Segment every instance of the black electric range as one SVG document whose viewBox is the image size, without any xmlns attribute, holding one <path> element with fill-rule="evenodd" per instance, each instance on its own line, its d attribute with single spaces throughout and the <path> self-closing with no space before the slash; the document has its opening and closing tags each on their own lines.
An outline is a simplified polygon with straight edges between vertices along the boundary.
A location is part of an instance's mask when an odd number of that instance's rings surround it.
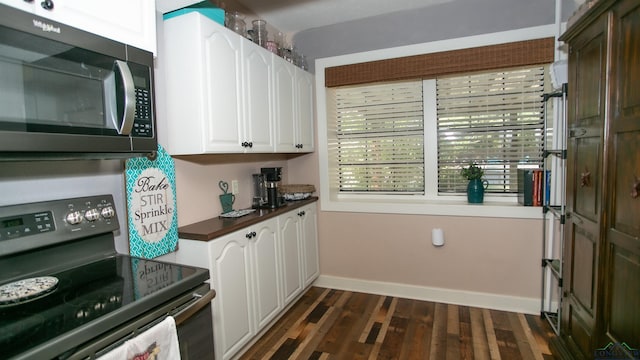
<svg viewBox="0 0 640 360">
<path fill-rule="evenodd" d="M 123 327 L 138 318 L 145 317 L 145 322 L 149 321 L 149 313 L 162 309 L 158 315 L 166 315 L 167 304 L 172 304 L 170 308 L 180 306 L 176 299 L 190 298 L 192 291 L 202 285 L 209 277 L 208 270 L 198 268 L 133 257 L 116 253 L 113 234 L 119 227 L 111 195 L 106 195 L 0 207 L 0 346 L 3 358 L 16 359 L 65 359 L 93 342 L 100 341 L 119 327 Z"/>
</svg>

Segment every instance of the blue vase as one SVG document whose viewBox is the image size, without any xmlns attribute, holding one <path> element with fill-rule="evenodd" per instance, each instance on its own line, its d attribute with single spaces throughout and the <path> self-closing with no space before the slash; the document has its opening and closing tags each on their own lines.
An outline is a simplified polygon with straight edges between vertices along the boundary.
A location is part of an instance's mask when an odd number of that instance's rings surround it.
<svg viewBox="0 0 640 360">
<path fill-rule="evenodd" d="M 484 195 L 484 191 L 487 187 L 489 183 L 485 180 L 479 179 L 474 179 L 469 181 L 467 188 L 467 193 L 468 203 L 475 204 L 479 204 L 483 203 Z"/>
</svg>

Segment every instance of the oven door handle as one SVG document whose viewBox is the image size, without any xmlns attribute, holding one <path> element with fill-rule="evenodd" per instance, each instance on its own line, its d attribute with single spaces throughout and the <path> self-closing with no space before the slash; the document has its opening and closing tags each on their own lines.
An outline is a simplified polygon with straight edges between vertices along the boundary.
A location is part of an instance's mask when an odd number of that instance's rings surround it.
<svg viewBox="0 0 640 360">
<path fill-rule="evenodd" d="M 201 297 L 193 303 L 187 307 L 172 315 L 174 318 L 176 326 L 180 326 L 184 321 L 186 321 L 203 308 L 211 303 L 211 301 L 215 298 L 216 294 L 215 289 L 210 289 L 205 295 L 194 294 L 194 297 Z"/>
</svg>

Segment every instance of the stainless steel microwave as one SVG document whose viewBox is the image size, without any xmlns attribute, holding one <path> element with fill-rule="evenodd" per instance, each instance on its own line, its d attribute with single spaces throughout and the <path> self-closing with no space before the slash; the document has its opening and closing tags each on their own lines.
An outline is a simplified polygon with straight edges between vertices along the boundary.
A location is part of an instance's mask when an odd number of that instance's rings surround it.
<svg viewBox="0 0 640 360">
<path fill-rule="evenodd" d="M 153 55 L 148 52 L 0 4 L 0 161 L 27 158 L 124 157 L 142 154 L 154 154 L 157 149 L 154 115 Z"/>
</svg>

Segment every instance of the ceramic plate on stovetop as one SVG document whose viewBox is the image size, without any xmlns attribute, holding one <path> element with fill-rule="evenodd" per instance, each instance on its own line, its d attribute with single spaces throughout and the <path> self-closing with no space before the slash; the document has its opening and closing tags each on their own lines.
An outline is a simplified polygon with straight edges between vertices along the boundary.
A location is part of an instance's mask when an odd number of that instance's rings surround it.
<svg viewBox="0 0 640 360">
<path fill-rule="evenodd" d="M 37 277 L 20 280 L 0 286 L 0 306 L 8 306 L 20 304 L 29 301 L 34 300 L 48 294 L 54 290 L 58 283 L 57 277 L 47 276 L 42 277 Z"/>
</svg>

